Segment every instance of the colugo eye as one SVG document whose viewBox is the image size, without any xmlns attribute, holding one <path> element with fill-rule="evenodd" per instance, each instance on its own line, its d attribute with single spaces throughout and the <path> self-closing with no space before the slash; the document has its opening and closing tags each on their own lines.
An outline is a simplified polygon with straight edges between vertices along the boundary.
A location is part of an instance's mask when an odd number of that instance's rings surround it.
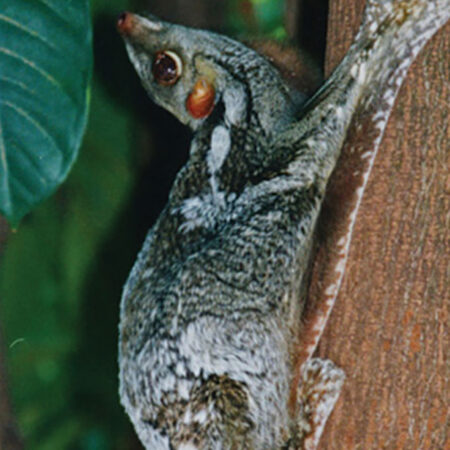
<svg viewBox="0 0 450 450">
<path fill-rule="evenodd" d="M 182 62 L 180 58 L 177 54 L 172 51 L 161 51 L 156 53 L 154 59 L 152 69 L 153 75 L 157 83 L 164 85 L 172 85 L 176 83 L 180 77 L 182 73 Z"/>
</svg>

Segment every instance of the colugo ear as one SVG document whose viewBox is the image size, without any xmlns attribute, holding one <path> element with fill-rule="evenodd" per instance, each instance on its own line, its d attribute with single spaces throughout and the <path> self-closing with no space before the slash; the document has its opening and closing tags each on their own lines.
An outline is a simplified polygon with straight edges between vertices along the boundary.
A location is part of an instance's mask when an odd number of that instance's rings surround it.
<svg viewBox="0 0 450 450">
<path fill-rule="evenodd" d="M 212 112 L 214 108 L 216 95 L 214 85 L 205 78 L 199 78 L 186 99 L 186 108 L 190 115 L 195 119 L 200 119 L 208 117 Z"/>
</svg>

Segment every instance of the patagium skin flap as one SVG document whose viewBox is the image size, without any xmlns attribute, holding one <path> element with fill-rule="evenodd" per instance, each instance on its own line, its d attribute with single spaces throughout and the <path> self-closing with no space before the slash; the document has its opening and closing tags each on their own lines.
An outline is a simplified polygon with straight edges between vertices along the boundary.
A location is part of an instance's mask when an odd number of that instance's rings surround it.
<svg viewBox="0 0 450 450">
<path fill-rule="evenodd" d="M 214 33 L 166 23 L 154 17 L 123 13 L 117 24 L 131 60 L 149 97 L 194 130 L 189 159 L 177 176 L 165 208 L 149 232 L 124 288 L 121 306 L 119 356 L 121 401 L 146 449 L 278 449 L 313 448 L 337 399 L 345 376 L 332 362 L 312 358 L 304 363 L 301 377 L 294 374 L 294 354 L 302 344 L 296 338 L 303 305 L 302 296 L 310 255 L 314 230 L 329 177 L 338 157 L 350 122 L 357 119 L 354 112 L 365 113 L 382 132 L 398 89 L 411 62 L 430 37 L 447 21 L 450 13 L 447 0 L 369 0 L 359 33 L 348 53 L 330 78 L 311 99 L 303 102 L 266 58 L 236 41 Z"/>
</svg>

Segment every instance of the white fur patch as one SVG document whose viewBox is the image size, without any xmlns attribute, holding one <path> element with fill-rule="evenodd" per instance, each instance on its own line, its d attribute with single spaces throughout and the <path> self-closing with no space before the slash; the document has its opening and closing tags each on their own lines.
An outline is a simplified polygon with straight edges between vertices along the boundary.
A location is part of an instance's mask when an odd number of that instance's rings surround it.
<svg viewBox="0 0 450 450">
<path fill-rule="evenodd" d="M 213 226 L 219 212 L 222 211 L 226 204 L 225 193 L 221 192 L 217 192 L 217 187 L 214 195 L 210 194 L 189 198 L 184 200 L 179 210 L 186 220 L 180 227 L 180 232 L 188 232 L 200 227 L 209 228 Z"/>
<path fill-rule="evenodd" d="M 242 122 L 245 118 L 245 114 L 247 101 L 247 97 L 243 89 L 235 86 L 226 90 L 223 95 L 223 100 L 225 107 L 225 117 L 228 122 L 233 125 L 237 125 Z"/>
<path fill-rule="evenodd" d="M 231 140 L 229 130 L 223 126 L 219 125 L 213 130 L 211 138 L 211 148 L 208 154 L 207 159 L 208 168 L 212 176 L 219 171 L 223 164 L 230 150 L 231 146 Z"/>
</svg>

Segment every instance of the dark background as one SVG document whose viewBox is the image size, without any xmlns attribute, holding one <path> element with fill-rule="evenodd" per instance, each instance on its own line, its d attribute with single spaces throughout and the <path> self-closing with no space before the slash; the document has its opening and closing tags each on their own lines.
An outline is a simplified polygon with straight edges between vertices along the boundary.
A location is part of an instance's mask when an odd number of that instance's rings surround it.
<svg viewBox="0 0 450 450">
<path fill-rule="evenodd" d="M 25 448 L 35 450 L 76 449 L 92 450 L 141 448 L 119 403 L 117 391 L 117 329 L 119 304 L 122 287 L 146 233 L 164 205 L 175 174 L 186 159 L 191 133 L 167 113 L 148 100 L 126 55 L 123 44 L 115 31 L 116 15 L 123 9 L 138 11 L 147 10 L 168 20 L 221 31 L 239 38 L 267 37 L 299 44 L 310 54 L 314 64 L 321 68 L 324 60 L 327 11 L 326 1 L 238 0 L 177 0 L 141 1 L 93 0 L 91 4 L 94 27 L 95 70 L 92 84 L 90 119 L 80 157 L 68 179 L 55 195 L 23 220 L 17 231 L 11 234 L 3 254 L 0 281 L 1 314 L 11 397 Z"/>
</svg>

